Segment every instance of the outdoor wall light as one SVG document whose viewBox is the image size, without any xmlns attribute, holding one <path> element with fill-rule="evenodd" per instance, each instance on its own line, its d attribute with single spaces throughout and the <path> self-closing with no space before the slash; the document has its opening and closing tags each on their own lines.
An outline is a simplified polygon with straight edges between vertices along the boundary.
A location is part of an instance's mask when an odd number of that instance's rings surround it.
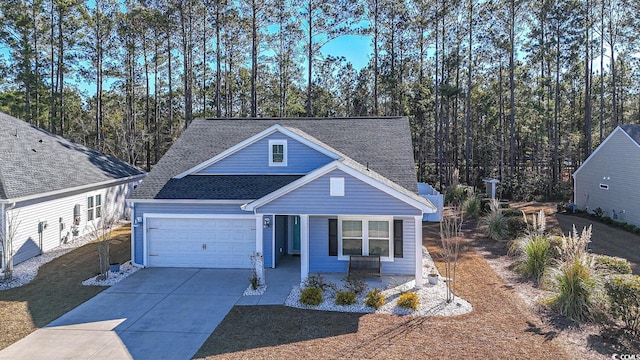
<svg viewBox="0 0 640 360">
<path fill-rule="evenodd" d="M 271 226 L 270 219 L 271 221 L 270 217 L 264 217 L 263 222 L 264 228 L 268 228 Z"/>
</svg>

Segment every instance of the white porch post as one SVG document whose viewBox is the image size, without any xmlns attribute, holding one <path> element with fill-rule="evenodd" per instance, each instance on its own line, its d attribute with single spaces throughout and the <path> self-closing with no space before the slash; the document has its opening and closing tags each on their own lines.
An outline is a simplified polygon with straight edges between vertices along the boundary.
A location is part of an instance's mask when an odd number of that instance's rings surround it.
<svg viewBox="0 0 640 360">
<path fill-rule="evenodd" d="M 416 216 L 414 221 L 415 231 L 415 276 L 416 288 L 422 288 L 423 283 L 423 279 L 422 250 L 422 216 Z"/>
<path fill-rule="evenodd" d="M 256 253 L 260 253 L 260 254 L 264 255 L 263 250 L 263 224 L 262 215 L 258 214 L 255 219 L 256 223 L 255 222 L 256 230 Z"/>
<path fill-rule="evenodd" d="M 301 277 L 301 281 L 305 281 L 308 277 L 309 269 L 309 215 L 300 215 L 300 247 L 301 267 L 301 271 L 300 275 Z"/>
</svg>

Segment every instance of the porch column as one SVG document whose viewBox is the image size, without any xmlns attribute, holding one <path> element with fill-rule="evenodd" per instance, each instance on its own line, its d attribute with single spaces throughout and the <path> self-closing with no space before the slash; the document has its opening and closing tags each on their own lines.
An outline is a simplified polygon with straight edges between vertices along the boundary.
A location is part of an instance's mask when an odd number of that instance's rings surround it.
<svg viewBox="0 0 640 360">
<path fill-rule="evenodd" d="M 261 214 L 257 214 L 255 219 L 256 235 L 256 252 L 262 254 L 264 257 L 263 248 L 263 218 Z"/>
<path fill-rule="evenodd" d="M 422 216 L 414 216 L 415 238 L 415 276 L 416 288 L 422 288 L 423 284 L 423 280 L 422 249 Z"/>
<path fill-rule="evenodd" d="M 301 268 L 301 272 L 300 274 L 301 278 L 301 282 L 306 280 L 308 278 L 309 268 L 309 215 L 300 215 L 300 248 Z"/>
</svg>

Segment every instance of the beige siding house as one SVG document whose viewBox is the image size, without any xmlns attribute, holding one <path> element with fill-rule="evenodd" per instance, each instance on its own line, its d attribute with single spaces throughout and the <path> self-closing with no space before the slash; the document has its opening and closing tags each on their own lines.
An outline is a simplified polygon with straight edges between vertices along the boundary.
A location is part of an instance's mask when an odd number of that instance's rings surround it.
<svg viewBox="0 0 640 360">
<path fill-rule="evenodd" d="M 603 209 L 603 216 L 608 216 L 615 220 L 640 226 L 640 125 L 623 125 L 617 127 L 594 151 L 573 175 L 574 181 L 574 201 L 578 209 L 593 213 L 594 209 L 599 208 Z"/>
</svg>

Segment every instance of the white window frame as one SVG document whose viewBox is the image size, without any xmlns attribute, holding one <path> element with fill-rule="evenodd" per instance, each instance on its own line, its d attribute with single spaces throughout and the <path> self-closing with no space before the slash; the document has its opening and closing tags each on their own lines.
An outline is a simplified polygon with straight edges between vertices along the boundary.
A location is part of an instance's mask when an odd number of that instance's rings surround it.
<svg viewBox="0 0 640 360">
<path fill-rule="evenodd" d="M 343 220 L 356 220 L 362 222 L 362 251 L 364 256 L 369 255 L 369 221 L 385 221 L 389 223 L 389 257 L 380 256 L 380 260 L 386 262 L 394 262 L 394 252 L 393 241 L 394 237 L 393 232 L 393 217 L 369 216 L 338 216 L 338 260 L 349 260 L 349 255 L 343 255 L 342 223 Z"/>
<path fill-rule="evenodd" d="M 287 159 L 288 155 L 287 146 L 287 140 L 270 140 L 268 141 L 269 147 L 268 151 L 269 155 L 269 166 L 287 166 Z M 275 145 L 282 145 L 283 147 L 283 161 L 281 162 L 274 162 L 273 159 L 273 146 Z"/>
<path fill-rule="evenodd" d="M 101 193 L 97 193 L 93 194 L 89 194 L 87 197 L 87 203 L 86 201 L 87 207 L 86 213 L 87 217 L 87 221 L 94 221 L 99 220 L 101 217 L 102 219 L 104 203 L 104 199 Z M 100 216 L 96 216 L 96 209 L 100 209 Z M 89 207 L 89 201 L 90 197 L 92 200 L 92 205 L 94 206 Z M 93 212 L 92 213 L 92 219 L 89 219 L 89 211 Z M 98 206 L 97 201 L 96 201 L 99 196 L 100 200 L 100 204 Z"/>
<path fill-rule="evenodd" d="M 345 196 L 345 182 L 344 177 L 331 177 L 330 180 L 330 196 L 335 197 L 341 197 Z"/>
</svg>

